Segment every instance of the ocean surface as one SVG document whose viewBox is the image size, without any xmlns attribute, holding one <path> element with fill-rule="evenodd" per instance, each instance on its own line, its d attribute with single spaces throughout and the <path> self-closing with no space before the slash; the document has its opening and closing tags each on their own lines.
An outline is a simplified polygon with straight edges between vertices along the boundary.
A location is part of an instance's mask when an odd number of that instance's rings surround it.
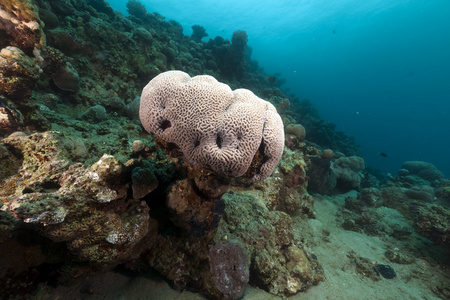
<svg viewBox="0 0 450 300">
<path fill-rule="evenodd" d="M 183 26 L 185 35 L 191 35 L 191 26 L 197 24 L 203 26 L 209 35 L 203 41 L 219 36 L 230 39 L 235 30 L 245 30 L 249 37 L 248 45 L 253 49 L 252 56 L 269 74 L 279 73 L 278 77 L 287 80 L 283 87 L 301 99 L 310 99 L 320 113 L 321 117 L 336 124 L 338 129 L 354 137 L 362 147 L 366 165 L 378 170 L 395 174 L 405 160 L 418 160 L 431 162 L 446 175 L 450 176 L 450 157 L 448 153 L 450 145 L 450 2 L 446 0 L 427 1 L 419 0 L 378 0 L 370 1 L 348 0 L 312 0 L 298 1 L 252 0 L 229 1 L 223 0 L 142 0 L 148 12 L 157 12 L 169 20 L 175 20 Z M 111 7 L 127 16 L 126 1 L 110 0 Z"/>
</svg>

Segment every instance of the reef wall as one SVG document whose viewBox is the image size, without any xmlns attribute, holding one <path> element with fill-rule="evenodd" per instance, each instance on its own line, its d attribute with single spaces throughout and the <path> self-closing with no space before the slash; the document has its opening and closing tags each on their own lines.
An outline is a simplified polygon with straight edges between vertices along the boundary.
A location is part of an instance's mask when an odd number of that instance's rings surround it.
<svg viewBox="0 0 450 300">
<path fill-rule="evenodd" d="M 332 125 L 320 119 L 310 104 L 280 90 L 280 81 L 271 80 L 250 56 L 245 31 L 236 31 L 230 41 L 219 36 L 204 43 L 197 37 L 183 36 L 182 27 L 175 21 L 167 21 L 160 14 L 146 12 L 138 1 L 129 1 L 130 18 L 114 11 L 102 0 L 69 1 L 65 0 L 12 1 L 0 3 L 0 135 L 0 292 L 5 295 L 32 295 L 46 286 L 71 285 L 89 275 L 122 266 L 139 274 L 153 268 L 172 282 L 176 289 L 192 288 L 217 298 L 237 299 L 247 283 L 263 288 L 276 295 L 288 296 L 305 290 L 323 279 L 323 272 L 317 259 L 307 248 L 300 233 L 293 230 L 291 215 L 314 218 L 313 199 L 307 192 L 306 167 L 310 156 L 320 156 L 322 147 L 333 147 L 349 156 L 360 151 L 344 134 L 335 132 Z M 250 182 L 235 177 L 220 176 L 209 168 L 199 168 L 186 161 L 178 149 L 144 132 L 138 117 L 141 91 L 146 84 L 157 75 L 167 70 L 181 70 L 192 76 L 208 74 L 234 88 L 247 88 L 276 107 L 285 126 L 297 124 L 296 129 L 287 134 L 285 151 L 272 176 L 261 182 Z M 309 132 L 316 132 L 310 138 L 323 143 L 319 146 L 308 141 Z M 302 132 L 299 122 L 305 125 Z"/>
</svg>

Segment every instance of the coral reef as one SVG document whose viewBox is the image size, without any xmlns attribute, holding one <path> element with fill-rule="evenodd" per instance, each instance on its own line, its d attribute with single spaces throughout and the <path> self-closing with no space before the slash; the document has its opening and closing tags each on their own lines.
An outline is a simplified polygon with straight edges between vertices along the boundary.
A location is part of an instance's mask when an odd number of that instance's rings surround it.
<svg viewBox="0 0 450 300">
<path fill-rule="evenodd" d="M 0 294 L 25 298 L 58 285 L 70 286 L 82 280 L 90 293 L 101 293 L 102 288 L 86 278 L 119 267 L 136 272 L 152 269 L 169 280 L 176 289 L 193 289 L 210 297 L 238 299 L 247 283 L 280 296 L 289 296 L 305 290 L 321 281 L 324 275 L 316 256 L 312 254 L 302 230 L 297 230 L 294 220 L 314 218 L 313 198 L 307 192 L 309 165 L 321 159 L 334 182 L 327 183 L 334 193 L 337 179 L 332 166 L 340 157 L 358 155 L 358 148 L 348 136 L 335 132 L 332 124 L 320 119 L 309 101 L 301 101 L 279 89 L 282 79 L 271 83 L 256 62 L 252 60 L 246 31 L 236 31 L 229 40 L 219 36 L 201 43 L 206 31 L 194 37 L 184 36 L 182 26 L 155 13 L 149 13 L 139 1 L 127 1 L 128 17 L 113 11 L 105 0 L 72 1 L 60 0 L 10 1 L 0 5 L 0 217 Z M 168 108 L 177 108 L 167 115 L 160 111 L 157 125 L 165 128 L 167 133 L 180 126 L 179 139 L 169 139 L 157 128 L 152 130 L 158 137 L 145 133 L 139 121 L 139 106 L 146 107 L 147 93 L 138 96 L 148 81 L 161 84 L 160 91 L 175 93 L 171 88 L 190 87 L 183 92 L 193 101 L 185 108 L 171 99 L 154 103 L 159 108 L 164 102 Z M 194 107 L 198 100 L 215 100 L 223 105 L 206 119 L 203 111 L 194 119 Z M 195 146 L 200 141 L 199 149 L 211 148 L 224 156 L 209 155 L 217 164 L 199 158 L 184 145 Z M 287 135 L 285 150 L 282 120 L 286 126 L 301 123 L 308 132 L 308 137 Z M 448 199 L 447 185 L 441 185 L 434 195 L 439 199 Z M 168 74 L 177 74 L 186 81 L 163 84 Z M 231 161 L 232 147 L 238 145 L 246 153 Z M 423 229 L 438 240 L 442 230 L 426 228 L 424 223 Z M 429 174 L 420 179 L 424 185 L 436 187 Z M 335 156 L 320 157 L 323 148 L 333 149 Z M 265 181 L 256 182 L 225 176 L 231 174 Z M 413 189 L 413 185 L 399 179 L 398 186 Z M 350 167 L 341 167 L 346 172 L 361 172 Z M 202 141 L 205 131 L 211 134 Z M 239 128 L 247 129 L 239 135 Z"/>
<path fill-rule="evenodd" d="M 203 37 L 207 37 L 209 35 L 206 33 L 206 29 L 203 26 L 199 25 L 193 25 L 192 28 L 193 32 L 191 36 L 192 39 L 197 42 L 201 42 L 201 41 Z"/>
</svg>

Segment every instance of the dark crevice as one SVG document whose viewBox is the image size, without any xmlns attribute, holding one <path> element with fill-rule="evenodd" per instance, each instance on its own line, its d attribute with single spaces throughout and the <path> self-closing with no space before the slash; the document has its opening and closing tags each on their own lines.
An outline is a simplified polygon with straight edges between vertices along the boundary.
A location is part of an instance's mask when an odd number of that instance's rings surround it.
<svg viewBox="0 0 450 300">
<path fill-rule="evenodd" d="M 218 148 L 222 148 L 223 139 L 222 134 L 223 133 L 219 131 L 217 134 L 216 139 L 216 143 L 218 147 Z"/>
<path fill-rule="evenodd" d="M 164 120 L 166 119 L 162 120 L 160 124 L 160 128 L 163 130 L 165 130 L 170 127 L 171 127 L 171 122 L 168 120 Z"/>
<path fill-rule="evenodd" d="M 255 174 L 260 174 L 261 170 L 261 168 L 270 158 L 269 156 L 265 155 L 265 151 L 266 145 L 264 139 L 262 139 L 259 147 L 253 158 L 251 163 L 248 169 L 244 175 L 243 176 L 243 177 L 252 178 Z"/>
</svg>

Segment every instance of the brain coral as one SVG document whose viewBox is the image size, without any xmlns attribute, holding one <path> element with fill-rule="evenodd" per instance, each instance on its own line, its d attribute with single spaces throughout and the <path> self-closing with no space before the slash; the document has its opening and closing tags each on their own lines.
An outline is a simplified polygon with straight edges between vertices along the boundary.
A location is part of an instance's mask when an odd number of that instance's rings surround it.
<svg viewBox="0 0 450 300">
<path fill-rule="evenodd" d="M 168 143 L 174 143 L 179 147 L 188 161 L 195 164 L 209 167 L 218 173 L 236 177 L 244 175 L 249 168 L 256 154 L 260 153 L 260 162 L 252 177 L 253 181 L 262 180 L 270 176 L 280 159 L 284 148 L 284 131 L 282 121 L 275 108 L 272 104 L 255 96 L 251 91 L 244 89 L 231 90 L 229 86 L 219 82 L 213 77 L 206 75 L 191 77 L 186 73 L 179 71 L 169 71 L 161 74 L 151 80 L 143 90 L 141 98 L 140 111 L 140 119 L 145 129 Z"/>
</svg>

